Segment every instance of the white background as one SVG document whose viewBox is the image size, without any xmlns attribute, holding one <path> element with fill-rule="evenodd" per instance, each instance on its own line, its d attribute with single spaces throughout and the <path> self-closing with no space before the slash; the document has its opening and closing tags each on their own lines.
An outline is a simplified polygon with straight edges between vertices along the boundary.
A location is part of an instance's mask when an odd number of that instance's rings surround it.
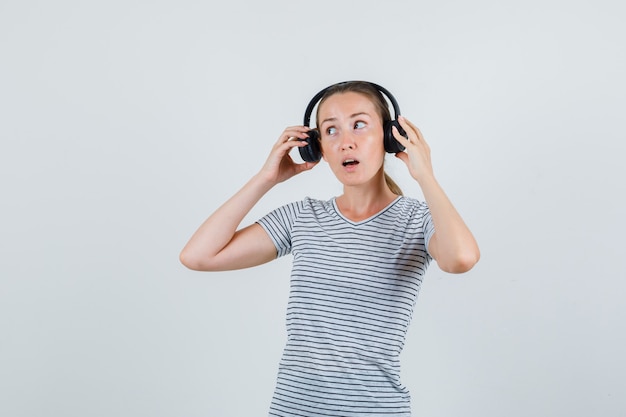
<svg viewBox="0 0 626 417">
<path fill-rule="evenodd" d="M 9 417 L 90 416 L 266 416 L 284 341 L 284 321 L 290 265 L 289 257 L 249 270 L 214 274 L 188 271 L 178 263 L 179 251 L 198 224 L 258 170 L 284 126 L 302 123 L 303 108 L 317 91 L 336 81 L 363 79 L 382 84 L 398 98 L 403 114 L 420 126 L 431 147 L 437 177 L 477 237 L 483 254 L 479 265 L 463 276 L 446 275 L 433 264 L 424 283 L 403 356 L 403 382 L 411 389 L 415 416 L 626 416 L 626 292 L 624 197 L 626 32 L 624 6 L 620 0 L 441 1 L 150 1 L 0 1 L 0 415 Z M 271 191 L 248 216 L 249 223 L 276 206 L 305 197 L 328 198 L 342 191 L 327 166 L 323 164 Z M 389 156 L 387 169 L 409 196 L 422 197 L 402 163 Z"/>
</svg>

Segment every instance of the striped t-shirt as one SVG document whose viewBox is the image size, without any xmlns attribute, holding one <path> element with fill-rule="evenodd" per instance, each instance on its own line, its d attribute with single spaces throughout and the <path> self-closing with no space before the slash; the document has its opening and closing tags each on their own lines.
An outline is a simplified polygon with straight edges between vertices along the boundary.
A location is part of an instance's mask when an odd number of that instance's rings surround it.
<svg viewBox="0 0 626 417">
<path fill-rule="evenodd" d="M 355 223 L 342 216 L 334 199 L 323 201 L 308 198 L 276 209 L 258 221 L 274 242 L 278 256 L 293 254 L 293 264 L 287 313 L 287 342 L 280 362 L 276 387 L 269 412 L 270 416 L 335 417 L 380 416 L 410 416 L 410 394 L 400 381 L 399 358 L 425 271 L 431 259 L 426 248 L 434 230 L 427 204 L 411 198 L 398 197 L 385 209 L 368 219 Z"/>
</svg>

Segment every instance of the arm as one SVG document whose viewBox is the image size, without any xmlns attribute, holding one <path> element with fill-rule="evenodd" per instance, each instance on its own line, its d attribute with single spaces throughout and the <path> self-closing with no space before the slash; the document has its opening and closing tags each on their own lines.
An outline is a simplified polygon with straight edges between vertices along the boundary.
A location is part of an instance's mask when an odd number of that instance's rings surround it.
<svg viewBox="0 0 626 417">
<path fill-rule="evenodd" d="M 409 139 L 402 137 L 394 126 L 394 137 L 406 147 L 405 152 L 401 152 L 395 155 L 406 163 L 413 178 L 419 183 L 430 211 L 435 228 L 435 232 L 429 242 L 428 251 L 443 271 L 454 273 L 468 272 L 480 259 L 480 253 L 477 243 L 472 234 L 436 179 L 434 175 L 430 155 L 430 149 L 418 128 L 403 117 L 399 117 L 400 124 L 408 134 Z"/>
<path fill-rule="evenodd" d="M 254 206 L 273 186 L 315 166 L 315 163 L 295 164 L 289 155 L 289 151 L 294 147 L 305 146 L 306 142 L 290 139 L 295 138 L 306 139 L 308 128 L 300 126 L 288 128 L 279 137 L 262 169 L 245 184 L 240 190 L 213 213 L 198 229 L 192 236 L 180 254 L 181 263 L 192 270 L 214 271 L 240 269 L 258 265 L 276 258 L 276 248 L 266 232 L 256 223 L 239 230 L 242 220 Z"/>
</svg>

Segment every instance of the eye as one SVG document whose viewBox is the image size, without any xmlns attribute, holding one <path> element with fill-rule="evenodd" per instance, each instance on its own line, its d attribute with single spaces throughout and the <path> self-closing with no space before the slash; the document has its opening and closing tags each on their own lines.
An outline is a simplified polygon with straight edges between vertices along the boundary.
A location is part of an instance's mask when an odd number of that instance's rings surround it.
<svg viewBox="0 0 626 417">
<path fill-rule="evenodd" d="M 361 129 L 365 127 L 366 126 L 365 122 L 361 121 L 356 121 L 354 125 L 354 129 Z"/>
<path fill-rule="evenodd" d="M 336 128 L 334 127 L 330 127 L 326 129 L 326 133 L 329 135 L 334 135 L 336 132 Z"/>
</svg>

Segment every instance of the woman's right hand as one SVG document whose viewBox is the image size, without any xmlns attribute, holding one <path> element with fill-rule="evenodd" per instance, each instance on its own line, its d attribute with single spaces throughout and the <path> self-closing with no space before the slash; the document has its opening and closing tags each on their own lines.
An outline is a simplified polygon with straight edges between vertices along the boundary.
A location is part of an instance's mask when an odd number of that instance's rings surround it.
<svg viewBox="0 0 626 417">
<path fill-rule="evenodd" d="M 302 172 L 312 169 L 318 162 L 309 162 L 299 163 L 295 163 L 290 155 L 291 150 L 296 147 L 302 147 L 308 145 L 305 140 L 308 136 L 309 127 L 301 126 L 293 126 L 285 129 L 273 147 L 268 157 L 259 174 L 263 176 L 265 179 L 273 184 L 277 184 L 286 180 Z"/>
</svg>

